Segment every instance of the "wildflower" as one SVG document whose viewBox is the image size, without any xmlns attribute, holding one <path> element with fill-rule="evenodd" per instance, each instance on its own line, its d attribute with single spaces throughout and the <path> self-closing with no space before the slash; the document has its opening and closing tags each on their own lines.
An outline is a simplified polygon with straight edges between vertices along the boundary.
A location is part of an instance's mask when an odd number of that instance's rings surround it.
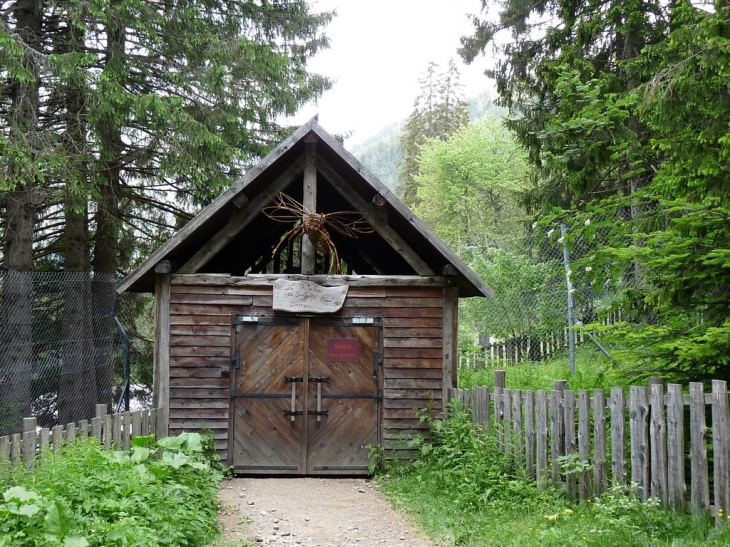
<svg viewBox="0 0 730 547">
<path fill-rule="evenodd" d="M 550 238 L 551 238 L 552 234 L 554 233 L 555 229 L 552 229 L 547 232 L 547 237 Z"/>
<path fill-rule="evenodd" d="M 532 228 L 533 230 L 537 227 L 538 223 L 536 222 L 535 221 L 532 225 Z"/>
<path fill-rule="evenodd" d="M 557 241 L 557 243 L 563 243 L 564 239 L 564 237 L 560 237 Z"/>
<path fill-rule="evenodd" d="M 586 273 L 587 272 L 591 272 L 593 268 L 590 266 L 589 266 L 585 268 Z"/>
<path fill-rule="evenodd" d="M 590 219 L 586 219 L 584 223 L 585 226 L 589 226 L 591 224 L 591 220 Z"/>
</svg>

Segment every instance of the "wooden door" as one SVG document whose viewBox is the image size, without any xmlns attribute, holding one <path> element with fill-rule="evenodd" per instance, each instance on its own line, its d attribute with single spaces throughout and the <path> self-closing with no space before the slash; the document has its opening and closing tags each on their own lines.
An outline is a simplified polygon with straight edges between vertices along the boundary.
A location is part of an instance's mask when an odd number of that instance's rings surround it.
<svg viewBox="0 0 730 547">
<path fill-rule="evenodd" d="M 233 416 L 232 463 L 236 471 L 243 473 L 273 473 L 302 474 L 306 471 L 303 456 L 305 422 L 303 416 L 305 394 L 303 389 L 305 372 L 304 352 L 305 346 L 305 326 L 301 321 L 285 322 L 262 321 L 237 323 L 234 357 L 235 370 L 232 395 Z"/>
<path fill-rule="evenodd" d="M 380 399 L 380 327 L 370 324 L 336 323 L 312 320 L 309 331 L 308 364 L 307 474 L 367 474 L 369 461 L 368 445 L 375 447 L 378 443 Z"/>
<path fill-rule="evenodd" d="M 234 370 L 232 385 L 232 421 L 231 460 L 235 472 L 267 474 L 367 474 L 369 461 L 367 445 L 376 446 L 379 441 L 381 371 L 380 366 L 381 342 L 380 323 L 363 324 L 344 321 L 334 322 L 307 318 L 276 321 L 257 318 L 235 321 Z"/>
</svg>

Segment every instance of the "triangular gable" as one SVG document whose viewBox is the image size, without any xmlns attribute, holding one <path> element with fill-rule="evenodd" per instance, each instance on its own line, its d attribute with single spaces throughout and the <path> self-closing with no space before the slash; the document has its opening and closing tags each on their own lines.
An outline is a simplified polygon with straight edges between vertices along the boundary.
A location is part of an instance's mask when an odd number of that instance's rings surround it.
<svg viewBox="0 0 730 547">
<path fill-rule="evenodd" d="M 314 118 L 298 129 L 236 183 L 225 191 L 118 284 L 117 291 L 153 291 L 155 266 L 167 260 L 175 273 L 195 273 L 201 271 L 228 273 L 236 266 L 232 255 L 255 256 L 262 250 L 270 252 L 272 241 L 278 241 L 286 227 L 265 224 L 261 208 L 271 204 L 271 197 L 281 191 L 289 191 L 299 187 L 305 165 L 305 140 L 316 141 L 316 167 L 319 184 L 324 190 L 317 202 L 336 210 L 355 210 L 364 213 L 377 235 L 364 237 L 359 241 L 340 240 L 338 250 L 358 273 L 423 275 L 456 275 L 461 296 L 493 296 L 493 291 L 412 212 L 333 137 L 319 126 Z"/>
</svg>

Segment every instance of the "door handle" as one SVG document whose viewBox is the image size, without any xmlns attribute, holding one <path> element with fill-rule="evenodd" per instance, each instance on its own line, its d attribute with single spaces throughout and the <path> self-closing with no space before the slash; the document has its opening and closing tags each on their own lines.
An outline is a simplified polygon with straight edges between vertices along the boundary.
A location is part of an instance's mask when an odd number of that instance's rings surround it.
<svg viewBox="0 0 730 547">
<path fill-rule="evenodd" d="M 317 387 L 317 406 L 316 411 L 309 411 L 308 414 L 312 415 L 316 415 L 318 423 L 319 421 L 320 423 L 322 415 L 329 415 L 327 410 L 322 411 L 322 407 L 321 385 L 329 380 L 327 376 L 318 376 L 314 377 L 309 377 L 307 381 L 316 383 Z"/>
<path fill-rule="evenodd" d="M 296 416 L 303 415 L 303 411 L 296 411 L 296 384 L 303 381 L 303 377 L 293 377 L 285 376 L 285 382 L 291 383 L 291 410 L 285 410 L 284 413 L 285 416 L 290 416 L 291 421 L 295 421 Z"/>
</svg>

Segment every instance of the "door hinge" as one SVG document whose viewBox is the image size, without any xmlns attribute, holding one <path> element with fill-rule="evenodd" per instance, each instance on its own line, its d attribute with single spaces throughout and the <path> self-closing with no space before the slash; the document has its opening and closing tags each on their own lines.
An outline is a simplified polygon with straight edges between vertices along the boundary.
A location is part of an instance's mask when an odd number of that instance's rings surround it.
<svg viewBox="0 0 730 547">
<path fill-rule="evenodd" d="M 303 382 L 305 378 L 301 377 L 297 377 L 285 376 L 285 381 L 286 383 L 295 382 Z"/>
<path fill-rule="evenodd" d="M 329 381 L 329 378 L 326 376 L 316 376 L 314 377 L 310 377 L 309 376 L 308 381 L 314 383 L 325 383 Z"/>
<path fill-rule="evenodd" d="M 378 377 L 380 367 L 382 367 L 383 363 L 383 358 L 378 354 L 380 353 L 376 351 L 374 354 L 374 366 L 373 375 L 376 380 Z"/>
<path fill-rule="evenodd" d="M 240 348 L 236 348 L 234 355 L 231 356 L 231 361 L 232 365 L 234 365 L 236 369 L 240 369 L 241 363 L 241 355 Z"/>
</svg>

